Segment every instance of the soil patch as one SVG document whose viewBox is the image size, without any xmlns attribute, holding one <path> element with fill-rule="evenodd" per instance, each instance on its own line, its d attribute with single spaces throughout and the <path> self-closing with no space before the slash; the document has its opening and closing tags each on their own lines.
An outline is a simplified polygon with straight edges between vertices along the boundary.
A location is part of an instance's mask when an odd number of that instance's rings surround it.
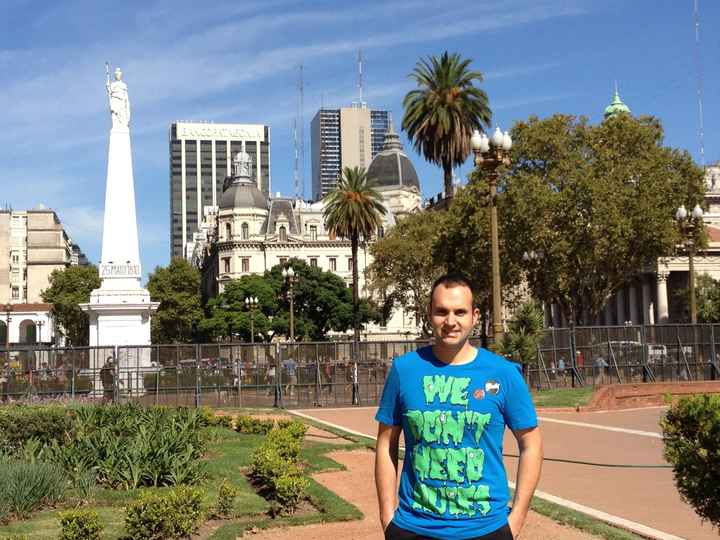
<svg viewBox="0 0 720 540">
<path fill-rule="evenodd" d="M 591 411 L 602 410 L 613 410 L 665 405 L 665 395 L 670 395 L 675 399 L 689 395 L 698 394 L 715 394 L 720 393 L 720 381 L 699 381 L 695 382 L 669 382 L 630 384 L 615 384 L 599 387 L 594 393 L 587 407 L 582 409 Z"/>
<path fill-rule="evenodd" d="M 366 450 L 332 452 L 328 456 L 345 466 L 348 470 L 320 473 L 313 476 L 321 484 L 360 509 L 365 516 L 362 520 L 350 522 L 325 523 L 265 530 L 256 534 L 244 536 L 258 540 L 336 540 L 340 539 L 359 540 L 375 539 L 379 540 L 383 538 L 378 514 L 375 487 L 373 479 L 374 452 Z M 531 512 L 519 538 L 523 540 L 597 540 L 597 537 L 582 532 L 559 524 L 546 517 Z"/>
</svg>

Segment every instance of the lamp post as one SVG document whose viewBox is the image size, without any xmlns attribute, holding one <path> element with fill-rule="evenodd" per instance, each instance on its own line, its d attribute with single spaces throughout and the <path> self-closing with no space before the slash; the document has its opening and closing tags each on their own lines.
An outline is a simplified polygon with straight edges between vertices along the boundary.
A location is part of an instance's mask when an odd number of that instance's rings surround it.
<svg viewBox="0 0 720 540">
<path fill-rule="evenodd" d="M 255 312 L 259 305 L 259 301 L 257 297 L 251 297 L 245 297 L 245 303 L 250 312 L 251 332 L 251 344 L 254 344 L 254 316 Z"/>
<path fill-rule="evenodd" d="M 503 329 L 499 250 L 497 210 L 496 204 L 498 171 L 500 165 L 510 165 L 509 152 L 512 146 L 512 140 L 508 132 L 503 133 L 497 126 L 491 138 L 475 129 L 471 139 L 471 144 L 475 157 L 475 166 L 486 170 L 489 174 L 490 200 L 490 209 L 491 247 L 493 294 L 492 293 L 493 309 L 493 338 L 496 345 L 502 340 Z"/>
<path fill-rule="evenodd" d="M 295 341 L 294 330 L 294 286 L 297 282 L 298 278 L 295 273 L 292 267 L 287 268 L 282 270 L 282 275 L 288 284 L 288 288 L 287 292 L 289 301 L 290 311 L 290 324 L 289 322 L 290 339 L 293 343 Z"/>
<path fill-rule="evenodd" d="M 684 244 L 688 254 L 689 274 L 689 304 L 691 323 L 696 325 L 697 321 L 697 312 L 695 292 L 695 283 L 694 258 L 697 240 L 703 224 L 703 210 L 697 203 L 689 215 L 683 204 L 677 209 L 675 216 Z"/>
<path fill-rule="evenodd" d="M 10 362 L 9 357 L 10 331 L 10 323 L 11 319 L 10 314 L 12 311 L 12 305 L 8 303 L 3 308 L 5 312 L 6 316 L 6 328 L 5 351 L 5 356 L 6 356 L 5 360 L 8 367 Z"/>
<path fill-rule="evenodd" d="M 37 342 L 42 345 L 42 328 L 45 323 L 41 320 L 40 320 L 36 322 L 36 326 L 38 327 L 38 331 Z"/>
</svg>

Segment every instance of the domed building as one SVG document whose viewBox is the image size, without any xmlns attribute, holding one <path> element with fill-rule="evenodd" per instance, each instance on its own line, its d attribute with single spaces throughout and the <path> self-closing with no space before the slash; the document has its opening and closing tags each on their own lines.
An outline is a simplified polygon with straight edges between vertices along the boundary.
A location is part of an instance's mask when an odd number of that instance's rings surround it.
<svg viewBox="0 0 720 540">
<path fill-rule="evenodd" d="M 616 85 L 614 96 L 610 104 L 605 108 L 604 115 L 605 119 L 621 113 L 631 114 L 631 110 L 620 98 L 618 90 Z"/>
<path fill-rule="evenodd" d="M 382 151 L 375 156 L 367 170 L 367 177 L 375 182 L 376 189 L 380 192 L 387 208 L 394 216 L 401 217 L 410 213 L 416 212 L 421 209 L 421 193 L 419 180 L 413 164 L 405 153 L 399 137 L 395 131 L 391 122 L 387 131 Z"/>
</svg>

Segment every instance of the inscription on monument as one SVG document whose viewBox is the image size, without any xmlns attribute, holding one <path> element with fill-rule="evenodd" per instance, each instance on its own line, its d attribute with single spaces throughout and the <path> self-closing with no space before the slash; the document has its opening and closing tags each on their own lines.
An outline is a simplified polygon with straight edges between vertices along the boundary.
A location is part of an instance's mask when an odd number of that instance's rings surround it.
<svg viewBox="0 0 720 540">
<path fill-rule="evenodd" d="M 122 278 L 131 277 L 140 278 L 140 265 L 128 264 L 101 264 L 99 269 L 101 278 Z"/>
<path fill-rule="evenodd" d="M 264 126 L 258 125 L 207 124 L 193 123 L 182 123 L 178 122 L 176 128 L 176 134 L 178 139 L 220 139 L 242 141 L 240 140 L 253 141 L 264 141 Z"/>
</svg>

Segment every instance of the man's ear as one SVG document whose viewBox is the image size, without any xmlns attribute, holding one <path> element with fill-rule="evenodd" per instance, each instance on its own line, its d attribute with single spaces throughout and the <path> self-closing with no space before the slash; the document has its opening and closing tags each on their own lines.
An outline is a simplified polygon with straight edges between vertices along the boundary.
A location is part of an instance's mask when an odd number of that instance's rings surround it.
<svg viewBox="0 0 720 540">
<path fill-rule="evenodd" d="M 474 307 L 473 310 L 473 326 L 477 325 L 478 322 L 480 317 L 480 311 L 478 307 Z"/>
</svg>

